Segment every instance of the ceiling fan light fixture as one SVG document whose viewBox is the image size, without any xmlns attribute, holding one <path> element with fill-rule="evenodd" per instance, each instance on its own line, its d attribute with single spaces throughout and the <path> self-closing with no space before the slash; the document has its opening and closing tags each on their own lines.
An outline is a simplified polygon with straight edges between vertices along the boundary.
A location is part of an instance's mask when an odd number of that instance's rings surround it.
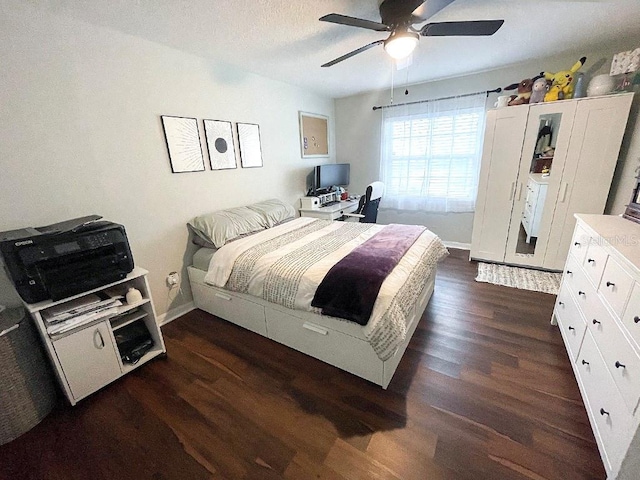
<svg viewBox="0 0 640 480">
<path fill-rule="evenodd" d="M 401 32 L 397 33 L 393 33 L 388 39 L 384 41 L 384 49 L 391 57 L 397 60 L 405 58 L 411 54 L 418 44 L 419 40 L 419 36 L 417 33 L 409 32 Z"/>
</svg>

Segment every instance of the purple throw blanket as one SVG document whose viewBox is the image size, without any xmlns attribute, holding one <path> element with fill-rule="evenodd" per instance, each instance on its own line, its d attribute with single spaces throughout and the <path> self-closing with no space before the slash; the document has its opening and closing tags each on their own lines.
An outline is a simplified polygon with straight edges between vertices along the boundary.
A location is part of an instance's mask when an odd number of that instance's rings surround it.
<svg viewBox="0 0 640 480">
<path fill-rule="evenodd" d="M 318 287 L 311 305 L 322 309 L 323 314 L 351 320 L 361 325 L 367 325 L 376 299 L 382 284 L 406 252 L 426 229 L 425 227 L 408 225 L 389 225 L 357 247 L 331 268 Z"/>
</svg>

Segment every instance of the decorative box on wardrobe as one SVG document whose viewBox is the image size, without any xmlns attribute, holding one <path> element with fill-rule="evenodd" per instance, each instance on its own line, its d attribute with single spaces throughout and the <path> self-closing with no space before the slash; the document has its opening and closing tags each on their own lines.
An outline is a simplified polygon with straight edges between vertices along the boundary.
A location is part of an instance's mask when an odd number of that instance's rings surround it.
<svg viewBox="0 0 640 480">
<path fill-rule="evenodd" d="M 633 93 L 623 94 L 508 107 L 490 110 L 487 115 L 483 152 L 470 255 L 473 259 L 536 267 L 552 270 L 561 270 L 566 259 L 575 222 L 574 213 L 603 214 L 633 98 Z M 536 199 L 527 187 L 538 188 Z M 540 188 L 544 183 L 545 194 L 541 197 Z"/>
</svg>

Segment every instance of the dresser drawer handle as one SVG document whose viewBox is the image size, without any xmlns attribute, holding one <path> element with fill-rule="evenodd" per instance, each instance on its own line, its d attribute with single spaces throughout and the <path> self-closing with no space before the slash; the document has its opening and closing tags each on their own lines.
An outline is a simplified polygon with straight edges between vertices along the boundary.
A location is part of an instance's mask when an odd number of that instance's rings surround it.
<svg viewBox="0 0 640 480">
<path fill-rule="evenodd" d="M 586 299 L 586 293 L 582 291 L 578 291 L 578 295 L 580 296 L 584 296 Z"/>
<path fill-rule="evenodd" d="M 618 368 L 626 368 L 626 365 L 623 364 L 618 361 L 615 362 L 615 367 Z"/>
<path fill-rule="evenodd" d="M 583 364 L 581 365 L 589 365 L 589 362 L 583 359 L 581 363 Z"/>
<path fill-rule="evenodd" d="M 570 327 L 569 325 L 568 330 L 573 331 L 571 330 L 575 330 L 575 328 L 571 326 Z"/>
<path fill-rule="evenodd" d="M 574 273 L 573 272 L 569 270 L 567 270 L 566 273 L 570 275 Z"/>
<path fill-rule="evenodd" d="M 607 287 L 611 287 L 616 285 L 615 284 L 611 282 L 607 281 L 606 284 Z"/>
<path fill-rule="evenodd" d="M 322 328 L 314 324 L 307 322 L 303 323 L 303 328 L 318 333 L 322 335 L 326 335 L 328 334 L 328 330 Z"/>
<path fill-rule="evenodd" d="M 594 325 L 599 324 L 601 324 L 601 322 L 596 319 L 593 319 L 592 322 Z"/>
<path fill-rule="evenodd" d="M 215 296 L 216 297 L 227 301 L 231 301 L 232 299 L 232 297 L 227 295 L 221 294 L 223 293 L 217 293 L 216 291 Z"/>
<path fill-rule="evenodd" d="M 602 408 L 600 409 L 600 413 L 602 416 L 606 415 L 610 415 L 609 412 L 608 412 Z"/>
<path fill-rule="evenodd" d="M 581 244 L 581 243 L 576 241 L 575 243 L 574 241 L 574 246 L 580 246 Z"/>
<path fill-rule="evenodd" d="M 564 306 L 564 302 L 560 301 L 558 303 L 559 306 Z M 636 319 L 638 318 L 637 316 Z M 636 323 L 638 323 L 637 321 Z"/>
<path fill-rule="evenodd" d="M 586 261 L 589 263 L 595 263 L 595 260 L 590 258 Z"/>
<path fill-rule="evenodd" d="M 639 322 L 640 324 L 640 318 L 639 316 L 635 316 L 634 319 L 634 323 L 638 324 Z"/>
</svg>

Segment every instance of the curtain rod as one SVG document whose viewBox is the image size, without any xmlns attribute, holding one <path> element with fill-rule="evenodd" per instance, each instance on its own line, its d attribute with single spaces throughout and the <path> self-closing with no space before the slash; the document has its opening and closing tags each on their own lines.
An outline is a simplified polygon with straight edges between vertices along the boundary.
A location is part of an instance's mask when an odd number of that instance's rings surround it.
<svg viewBox="0 0 640 480">
<path fill-rule="evenodd" d="M 460 95 L 456 95 L 432 99 L 416 101 L 403 103 L 386 105 L 382 106 L 374 106 L 373 109 L 374 111 L 380 109 L 411 105 L 416 104 L 424 103 L 441 100 L 445 100 L 457 98 L 477 95 L 481 93 L 485 93 L 487 97 L 492 93 L 500 93 L 503 89 L 499 87 L 492 90 L 482 91 Z"/>
</svg>

